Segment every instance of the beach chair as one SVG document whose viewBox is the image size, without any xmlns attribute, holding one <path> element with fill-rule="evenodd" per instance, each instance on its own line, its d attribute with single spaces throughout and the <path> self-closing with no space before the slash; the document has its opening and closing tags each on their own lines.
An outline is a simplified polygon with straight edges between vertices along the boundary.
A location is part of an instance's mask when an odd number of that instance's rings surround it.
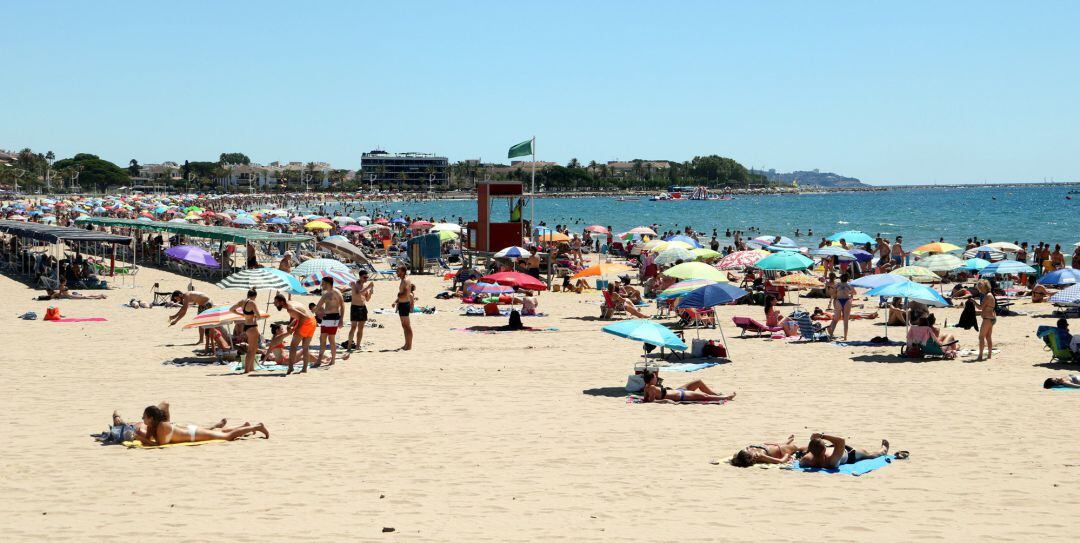
<svg viewBox="0 0 1080 543">
<path fill-rule="evenodd" d="M 808 341 L 827 341 L 831 338 L 821 325 L 813 322 L 809 314 L 805 312 L 798 312 L 792 315 L 798 325 L 801 340 Z"/>
<path fill-rule="evenodd" d="M 1045 343 L 1044 350 L 1050 351 L 1051 355 L 1051 362 L 1057 361 L 1062 362 L 1072 362 L 1076 361 L 1074 355 L 1067 345 L 1064 346 L 1060 344 L 1059 337 L 1054 328 L 1047 326 L 1041 326 L 1038 333 Z"/>
<path fill-rule="evenodd" d="M 709 309 L 683 308 L 679 313 L 680 320 L 679 325 L 682 327 L 707 327 L 714 328 L 716 325 L 715 312 Z"/>
<path fill-rule="evenodd" d="M 603 292 L 604 300 L 601 311 L 601 319 L 611 319 L 620 314 L 626 315 L 625 308 L 614 302 L 609 292 L 605 290 Z"/>
<path fill-rule="evenodd" d="M 781 326 L 771 327 L 767 326 L 752 318 L 748 317 L 733 316 L 732 320 L 735 326 L 741 329 L 740 337 L 743 337 L 747 331 L 754 332 L 758 338 L 763 333 L 771 333 L 783 330 Z"/>
<path fill-rule="evenodd" d="M 938 343 L 935 339 L 931 337 L 927 341 L 922 347 L 923 354 L 925 357 L 946 358 L 952 358 L 952 356 L 944 352 L 942 345 Z"/>
</svg>

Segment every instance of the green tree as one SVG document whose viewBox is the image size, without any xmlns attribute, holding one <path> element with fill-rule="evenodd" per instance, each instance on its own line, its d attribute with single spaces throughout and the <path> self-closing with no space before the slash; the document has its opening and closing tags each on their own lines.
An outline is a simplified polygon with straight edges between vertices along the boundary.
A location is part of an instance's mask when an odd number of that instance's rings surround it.
<svg viewBox="0 0 1080 543">
<path fill-rule="evenodd" d="M 111 187 L 125 185 L 130 181 L 126 171 L 113 163 L 102 159 L 95 155 L 86 153 L 80 153 L 71 158 L 59 160 L 55 164 L 56 169 L 74 168 L 80 171 L 79 182 L 82 186 L 90 185 L 101 191 L 105 190 Z"/>
<path fill-rule="evenodd" d="M 128 168 L 127 168 L 129 176 L 133 178 L 137 177 L 139 173 L 139 164 L 136 159 L 130 159 Z"/>
<path fill-rule="evenodd" d="M 251 161 L 245 154 L 237 152 L 233 152 L 229 153 L 220 153 L 218 164 L 249 165 Z"/>
</svg>

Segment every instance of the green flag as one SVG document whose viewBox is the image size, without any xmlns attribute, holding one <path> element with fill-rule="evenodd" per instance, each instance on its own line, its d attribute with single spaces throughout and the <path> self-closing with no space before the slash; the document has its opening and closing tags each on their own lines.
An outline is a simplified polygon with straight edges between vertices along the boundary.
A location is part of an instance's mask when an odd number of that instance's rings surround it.
<svg viewBox="0 0 1080 543">
<path fill-rule="evenodd" d="M 508 158 L 511 158 L 533 154 L 533 140 L 531 139 L 515 145 L 510 148 L 508 152 Z"/>
</svg>

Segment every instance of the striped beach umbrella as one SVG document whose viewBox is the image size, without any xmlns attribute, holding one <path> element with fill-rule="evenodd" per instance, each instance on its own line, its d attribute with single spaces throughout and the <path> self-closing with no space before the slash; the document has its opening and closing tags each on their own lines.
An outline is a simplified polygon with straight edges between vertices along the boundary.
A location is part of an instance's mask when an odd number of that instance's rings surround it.
<svg viewBox="0 0 1080 543">
<path fill-rule="evenodd" d="M 244 320 L 245 316 L 229 311 L 230 306 L 218 306 L 206 310 L 199 314 L 190 322 L 184 325 L 183 329 L 214 327 L 234 323 Z M 269 317 L 269 315 L 260 313 L 255 318 L 262 319 Z"/>
<path fill-rule="evenodd" d="M 702 287 L 716 283 L 715 281 L 704 279 L 690 279 L 676 283 L 663 291 L 656 297 L 659 299 L 667 299 L 679 297 L 687 294 Z"/>
<path fill-rule="evenodd" d="M 332 269 L 325 269 L 306 276 L 302 282 L 303 286 L 310 287 L 320 285 L 324 277 L 328 277 L 332 279 L 335 287 L 347 287 L 356 282 L 356 277 L 350 272 Z"/>
<path fill-rule="evenodd" d="M 993 262 L 1004 260 L 1006 256 L 1005 252 L 996 248 L 988 246 L 981 246 L 964 251 L 962 256 L 964 259 L 979 258 Z"/>
<path fill-rule="evenodd" d="M 654 262 L 659 266 L 665 266 L 679 261 L 688 262 L 696 261 L 696 257 L 689 249 L 681 247 L 671 247 L 672 244 L 678 242 L 669 242 L 669 247 L 655 257 Z"/>
<path fill-rule="evenodd" d="M 955 270 L 964 267 L 964 261 L 953 255 L 945 253 L 937 253 L 918 260 L 917 264 L 934 272 L 945 272 Z"/>
<path fill-rule="evenodd" d="M 1021 262 L 1010 260 L 1003 260 L 991 264 L 980 271 L 980 275 L 999 275 L 1028 274 L 1036 273 L 1035 268 Z"/>
<path fill-rule="evenodd" d="M 350 271 L 347 265 L 337 260 L 328 258 L 317 258 L 305 261 L 293 268 L 292 274 L 300 276 L 308 276 L 317 272 L 327 270 L 336 270 L 346 272 Z"/>
<path fill-rule="evenodd" d="M 290 283 L 267 268 L 258 268 L 254 269 L 248 269 L 232 274 L 216 284 L 219 288 L 235 290 L 246 290 L 250 289 L 261 290 L 277 290 L 286 291 L 290 289 Z"/>
<path fill-rule="evenodd" d="M 720 260 L 715 266 L 721 270 L 741 270 L 751 267 L 764 257 L 769 255 L 767 252 L 756 250 L 751 250 L 747 251 L 740 251 L 731 253 Z"/>
<path fill-rule="evenodd" d="M 1050 302 L 1055 305 L 1076 306 L 1080 306 L 1080 285 L 1074 285 L 1055 294 L 1050 298 Z"/>
<path fill-rule="evenodd" d="M 262 268 L 284 279 L 289 284 L 289 288 L 285 291 L 294 294 L 305 295 L 309 293 L 305 287 L 303 286 L 298 278 L 284 271 L 274 268 Z"/>
<path fill-rule="evenodd" d="M 527 258 L 533 254 L 526 249 L 518 246 L 513 246 L 502 249 L 494 254 L 495 258 L 510 258 L 508 259 Z"/>
</svg>

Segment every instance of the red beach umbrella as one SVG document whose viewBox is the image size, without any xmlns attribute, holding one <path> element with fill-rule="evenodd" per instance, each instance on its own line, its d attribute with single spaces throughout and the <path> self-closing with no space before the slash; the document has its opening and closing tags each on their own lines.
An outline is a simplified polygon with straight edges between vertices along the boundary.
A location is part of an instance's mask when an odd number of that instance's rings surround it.
<svg viewBox="0 0 1080 543">
<path fill-rule="evenodd" d="M 497 283 L 501 285 L 521 288 L 531 290 L 546 290 L 546 284 L 532 276 L 518 272 L 499 272 L 481 278 L 481 281 Z"/>
</svg>

